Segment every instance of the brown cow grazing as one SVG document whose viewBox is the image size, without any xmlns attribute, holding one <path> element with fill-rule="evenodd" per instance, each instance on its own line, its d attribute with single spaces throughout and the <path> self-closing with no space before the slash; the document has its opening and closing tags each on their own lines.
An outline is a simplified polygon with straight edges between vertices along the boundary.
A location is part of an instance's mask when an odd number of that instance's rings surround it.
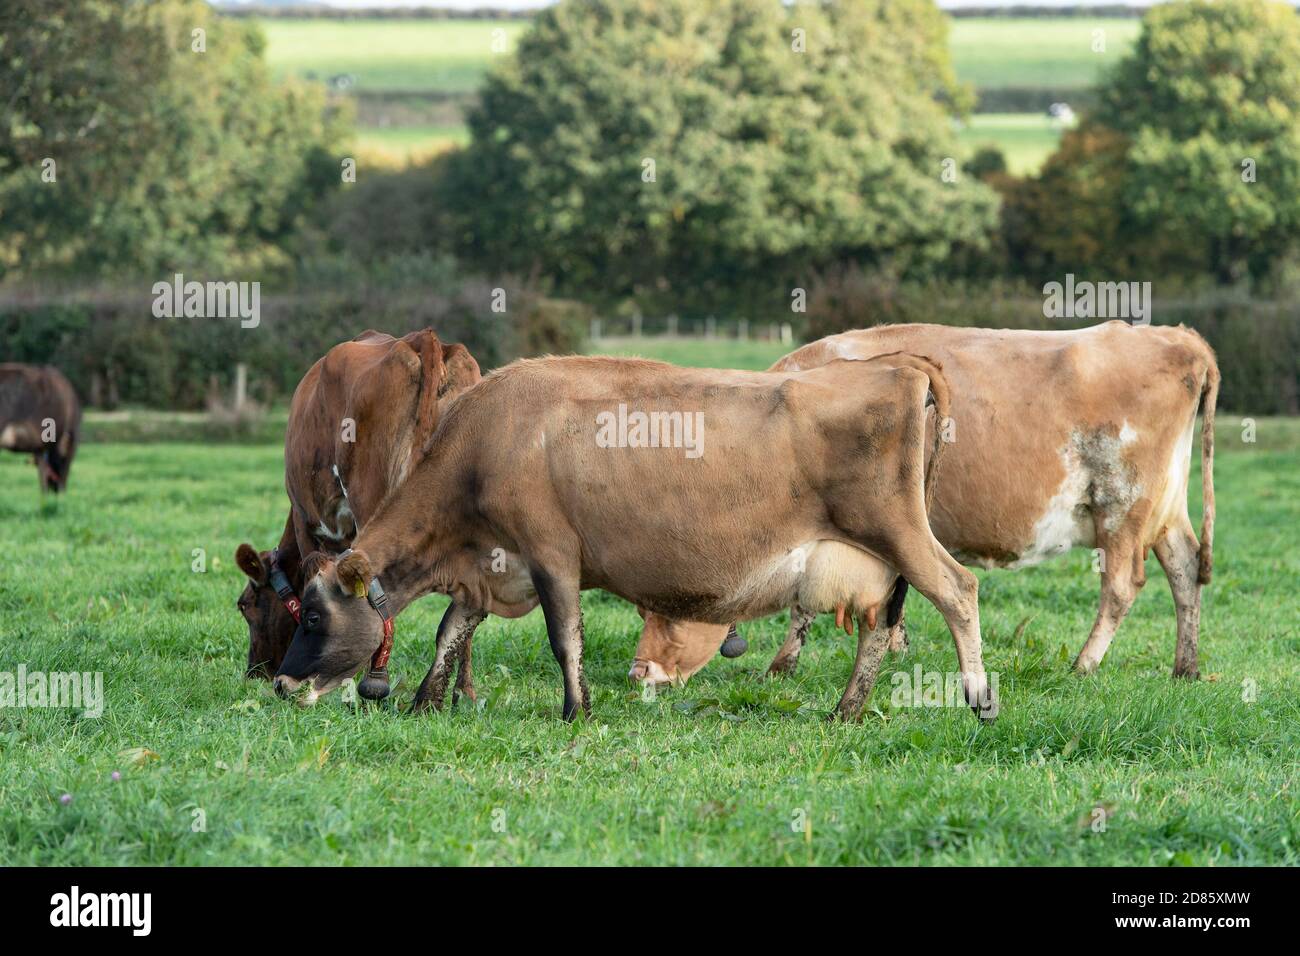
<svg viewBox="0 0 1300 956">
<path fill-rule="evenodd" d="M 462 345 L 441 343 L 435 333 L 427 328 L 399 338 L 371 330 L 333 348 L 308 371 L 294 391 L 285 441 L 285 486 L 292 505 L 278 548 L 260 553 L 246 543 L 239 546 L 235 559 L 250 580 L 237 604 L 250 629 L 248 675 L 268 677 L 278 669 L 294 633 L 305 557 L 318 550 L 337 553 L 349 547 L 359 527 L 419 459 L 447 404 L 481 378 L 477 363 Z M 474 697 L 467 649 L 460 672 L 459 690 Z"/>
<path fill-rule="evenodd" d="M 42 492 L 58 493 L 66 489 L 71 466 L 78 444 L 81 420 L 81 408 L 73 386 L 57 368 L 4 363 L 0 365 L 0 448 L 19 453 L 31 453 L 37 468 Z"/>
<path fill-rule="evenodd" d="M 304 590 L 302 624 L 274 682 L 282 695 L 303 689 L 310 703 L 359 670 L 381 644 L 384 618 L 431 591 L 452 594 L 455 602 L 439 629 L 435 661 L 416 695 L 416 709 L 441 707 L 452 663 L 467 635 L 486 612 L 518 617 L 541 603 L 553 652 L 564 676 L 564 717 L 590 711 L 582 660 L 581 588 L 602 588 L 656 613 L 720 623 L 757 617 L 793 603 L 821 610 L 844 604 L 861 622 L 858 656 L 836 713 L 847 720 L 859 717 L 888 640 L 881 613 L 902 574 L 940 609 L 954 635 L 967 700 L 984 718 L 995 714 L 981 657 L 976 578 L 950 557 L 928 529 L 923 481 L 927 393 L 946 416 L 947 388 L 932 362 L 897 355 L 877 362 L 836 362 L 808 372 L 780 374 L 685 368 L 641 360 L 581 356 L 519 361 L 488 376 L 447 411 L 425 457 L 359 533 L 353 550 L 335 562 L 322 560 Z"/>
<path fill-rule="evenodd" d="M 1210 581 L 1214 519 L 1213 431 L 1219 376 L 1213 351 L 1196 332 L 1180 327 L 1137 327 L 1114 321 L 1078 331 L 1011 331 L 924 325 L 885 326 L 827 337 L 789 354 L 772 368 L 787 371 L 814 368 L 842 358 L 865 358 L 902 349 L 923 353 L 940 362 L 953 390 L 952 447 L 946 452 L 930 518 L 935 535 L 958 560 L 983 567 L 1027 567 L 1080 545 L 1098 549 L 1102 563 L 1100 611 L 1075 664 L 1080 673 L 1094 671 L 1145 580 L 1144 561 L 1152 548 L 1168 576 L 1178 616 L 1174 676 L 1197 677 L 1201 587 Z M 658 682 L 686 679 L 715 652 L 726 631 L 713 625 L 668 621 L 649 614 L 630 676 Z M 1187 488 L 1197 409 L 1202 402 L 1203 517 L 1199 543 L 1188 515 Z M 792 672 L 814 614 L 793 607 L 788 638 L 769 668 L 771 674 Z"/>
</svg>

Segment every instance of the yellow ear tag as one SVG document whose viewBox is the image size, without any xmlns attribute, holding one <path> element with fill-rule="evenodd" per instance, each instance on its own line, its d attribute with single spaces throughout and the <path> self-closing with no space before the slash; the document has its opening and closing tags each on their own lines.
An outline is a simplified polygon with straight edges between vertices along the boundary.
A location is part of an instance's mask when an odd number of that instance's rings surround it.
<svg viewBox="0 0 1300 956">
<path fill-rule="evenodd" d="M 367 596 L 367 586 L 363 581 L 357 580 L 354 584 L 353 590 L 356 597 L 361 598 Z"/>
</svg>

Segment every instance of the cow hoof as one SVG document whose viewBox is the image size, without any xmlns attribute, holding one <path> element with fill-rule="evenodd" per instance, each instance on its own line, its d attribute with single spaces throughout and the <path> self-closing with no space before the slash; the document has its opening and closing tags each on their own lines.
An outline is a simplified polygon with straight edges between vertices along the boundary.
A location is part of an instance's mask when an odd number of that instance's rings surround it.
<svg viewBox="0 0 1300 956">
<path fill-rule="evenodd" d="M 1199 681 L 1199 669 L 1194 666 L 1189 668 L 1175 667 L 1172 676 L 1175 679 L 1180 679 L 1192 681 Z"/>
<path fill-rule="evenodd" d="M 791 675 L 795 672 L 797 665 L 797 659 L 787 658 L 780 658 L 772 662 L 768 667 L 767 675 L 771 677 L 783 677 Z"/>
<path fill-rule="evenodd" d="M 733 627 L 729 632 L 726 638 L 721 645 L 720 650 L 721 655 L 726 658 L 733 659 L 743 655 L 748 650 L 748 644 L 747 640 L 740 636 Z"/>
</svg>

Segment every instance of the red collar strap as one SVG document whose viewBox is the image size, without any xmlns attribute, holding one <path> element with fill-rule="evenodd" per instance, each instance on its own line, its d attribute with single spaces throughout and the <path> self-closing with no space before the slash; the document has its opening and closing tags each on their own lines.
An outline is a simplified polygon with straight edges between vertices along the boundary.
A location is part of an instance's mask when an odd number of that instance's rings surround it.
<svg viewBox="0 0 1300 956">
<path fill-rule="evenodd" d="M 269 582 L 290 614 L 296 622 L 300 621 L 301 611 L 301 603 L 279 563 L 278 558 L 278 549 L 270 551 L 270 569 Z"/>
<path fill-rule="evenodd" d="M 386 594 L 378 578 L 374 577 L 370 582 L 367 591 L 367 600 L 380 616 L 383 623 L 383 636 L 380 646 L 372 657 L 371 670 L 358 689 L 366 698 L 375 699 L 388 695 L 387 666 L 394 642 L 395 623 Z M 339 561 L 352 552 L 350 548 L 337 555 Z"/>
</svg>

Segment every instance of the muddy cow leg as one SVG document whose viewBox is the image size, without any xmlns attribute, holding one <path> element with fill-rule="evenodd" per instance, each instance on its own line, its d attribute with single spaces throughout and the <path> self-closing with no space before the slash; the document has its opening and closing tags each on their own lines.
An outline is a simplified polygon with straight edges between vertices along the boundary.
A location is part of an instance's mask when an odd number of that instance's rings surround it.
<svg viewBox="0 0 1300 956">
<path fill-rule="evenodd" d="M 472 668 L 472 643 L 474 631 L 472 630 L 466 636 L 461 651 L 457 667 L 457 676 L 453 691 L 453 708 L 458 702 L 462 695 L 472 702 L 477 702 L 477 696 L 473 681 Z"/>
<path fill-rule="evenodd" d="M 790 624 L 786 640 L 770 664 L 767 672 L 768 676 L 793 674 L 797 667 L 798 659 L 807 635 L 817 615 L 796 605 L 790 609 Z"/>
<path fill-rule="evenodd" d="M 562 673 L 564 685 L 563 717 L 567 720 L 575 719 L 580 708 L 584 715 L 590 716 L 590 697 L 583 669 L 584 636 L 577 575 L 562 576 L 534 567 L 531 574 L 544 614 L 551 647 Z"/>
<path fill-rule="evenodd" d="M 443 704 L 452 667 L 475 629 L 486 616 L 486 612 L 453 602 L 445 612 L 438 629 L 434 663 L 417 691 L 412 710 L 417 713 L 429 708 L 440 710 Z"/>
<path fill-rule="evenodd" d="M 857 653 L 852 673 L 842 697 L 832 718 L 847 721 L 859 722 L 866 699 L 870 696 L 880 665 L 888 647 L 889 629 L 881 625 L 872 631 L 865 628 L 863 619 L 859 619 L 858 625 L 859 629 Z"/>
<path fill-rule="evenodd" d="M 1194 679 L 1198 677 L 1198 648 L 1202 587 L 1198 580 L 1199 566 L 1199 545 L 1189 522 L 1185 522 L 1169 528 L 1155 544 L 1154 549 L 1168 579 L 1176 608 L 1177 620 L 1177 640 L 1173 676 Z"/>
</svg>

